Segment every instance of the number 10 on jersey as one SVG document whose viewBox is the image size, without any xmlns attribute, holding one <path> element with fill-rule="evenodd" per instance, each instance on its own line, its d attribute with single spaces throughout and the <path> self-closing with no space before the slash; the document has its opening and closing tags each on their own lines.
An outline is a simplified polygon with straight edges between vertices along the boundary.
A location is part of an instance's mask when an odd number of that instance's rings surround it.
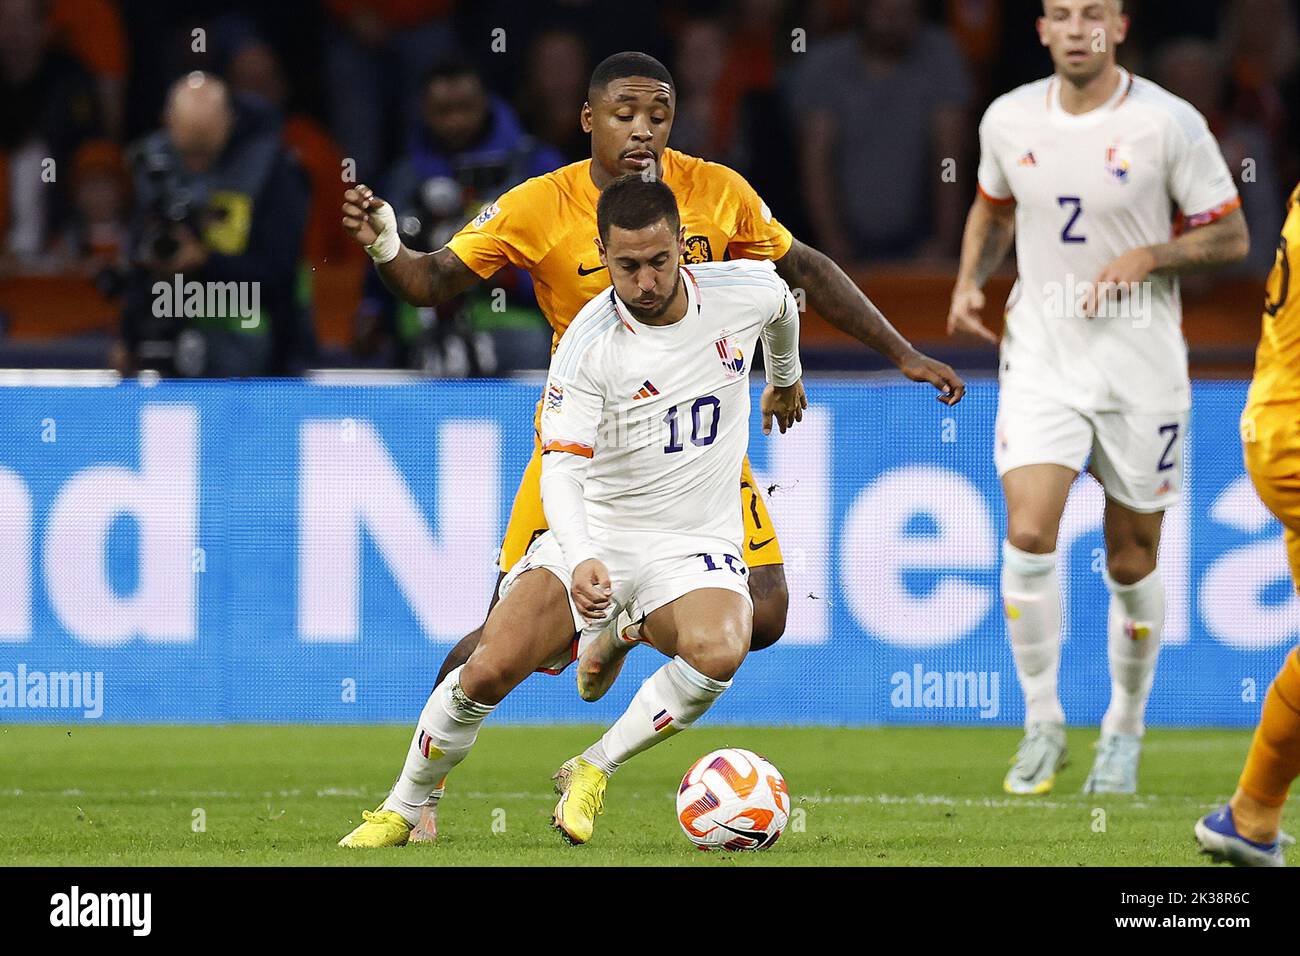
<svg viewBox="0 0 1300 956">
<path fill-rule="evenodd" d="M 720 400 L 715 396 L 705 396 L 695 400 L 690 406 L 691 424 L 690 442 L 697 446 L 706 446 L 712 444 L 716 437 L 720 416 Z M 667 424 L 669 431 L 669 442 L 664 448 L 664 453 L 669 454 L 684 451 L 684 445 L 681 440 L 679 424 L 679 409 L 684 406 L 672 406 L 661 419 Z"/>
</svg>

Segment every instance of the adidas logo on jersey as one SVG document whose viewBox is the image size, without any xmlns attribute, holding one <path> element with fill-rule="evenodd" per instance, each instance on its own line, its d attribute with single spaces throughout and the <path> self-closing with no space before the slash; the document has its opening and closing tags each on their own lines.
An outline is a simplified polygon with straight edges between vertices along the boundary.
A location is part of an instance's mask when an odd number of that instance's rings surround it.
<svg viewBox="0 0 1300 956">
<path fill-rule="evenodd" d="M 1018 165 L 1028 167 L 1035 167 L 1037 164 L 1035 156 L 1031 149 L 1019 158 Z"/>
<path fill-rule="evenodd" d="M 658 395 L 659 391 L 655 387 L 649 380 L 645 380 L 642 386 L 633 397 L 633 401 L 644 399 Z"/>
</svg>

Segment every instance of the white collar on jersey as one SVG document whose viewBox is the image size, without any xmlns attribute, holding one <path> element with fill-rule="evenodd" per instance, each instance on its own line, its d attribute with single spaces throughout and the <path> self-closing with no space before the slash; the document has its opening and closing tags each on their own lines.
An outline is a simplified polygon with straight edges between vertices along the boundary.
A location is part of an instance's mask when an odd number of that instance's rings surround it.
<svg viewBox="0 0 1300 956">
<path fill-rule="evenodd" d="M 620 319 L 625 327 L 634 334 L 643 329 L 666 330 L 674 329 L 682 325 L 685 319 L 667 326 L 648 325 L 634 316 L 612 286 L 610 290 L 610 298 Z M 685 291 L 687 298 L 686 316 L 690 314 L 692 308 L 699 314 L 701 296 L 699 287 L 690 270 L 683 266 L 679 270 L 679 276 L 684 278 Z"/>
<path fill-rule="evenodd" d="M 1047 94 L 1047 108 L 1049 120 L 1055 125 L 1074 128 L 1092 126 L 1101 122 L 1127 98 L 1133 86 L 1134 76 L 1118 65 L 1119 81 L 1114 92 L 1104 103 L 1086 113 L 1074 114 L 1066 112 L 1060 105 L 1061 82 L 1059 76 L 1054 75 L 1049 82 Z"/>
</svg>

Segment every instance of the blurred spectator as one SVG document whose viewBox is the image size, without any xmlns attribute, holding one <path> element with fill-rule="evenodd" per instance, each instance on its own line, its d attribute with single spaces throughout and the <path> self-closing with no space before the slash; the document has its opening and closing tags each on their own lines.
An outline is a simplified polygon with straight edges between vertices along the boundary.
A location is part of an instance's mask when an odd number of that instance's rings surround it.
<svg viewBox="0 0 1300 956">
<path fill-rule="evenodd" d="M 579 122 L 580 105 L 585 102 L 591 67 L 584 42 L 578 34 L 570 30 L 556 28 L 540 33 L 530 45 L 527 58 L 527 73 L 516 103 L 527 128 L 541 140 L 555 147 L 566 163 L 589 159 L 591 152 L 589 135 L 582 132 Z"/>
<path fill-rule="evenodd" d="M 734 165 L 736 160 L 728 153 L 735 130 L 734 97 L 727 102 L 727 112 L 724 116 L 721 87 L 727 68 L 729 41 L 728 33 L 721 21 L 711 18 L 694 18 L 685 22 L 678 33 L 674 75 L 677 83 L 677 98 L 670 145 L 687 153 Z"/>
<path fill-rule="evenodd" d="M 355 160 L 359 180 L 375 179 L 417 121 L 420 77 L 437 58 L 451 52 L 458 44 L 449 19 L 454 0 L 325 0 L 334 24 L 326 36 L 326 64 L 333 133 L 347 155 Z"/>
<path fill-rule="evenodd" d="M 780 58 L 794 58 L 780 18 L 782 10 L 779 0 L 736 0 L 722 18 L 690 18 L 680 26 L 674 63 L 679 93 L 671 140 L 673 147 L 737 168 L 796 234 L 806 231 L 795 150 L 796 131 L 775 84 Z"/>
<path fill-rule="evenodd" d="M 1001 0 L 945 0 L 944 7 L 948 29 L 972 70 L 977 90 L 976 100 L 981 103 L 990 100 L 999 92 L 990 92 L 991 71 L 997 59 L 1004 12 Z M 1029 16 L 1021 24 L 1022 29 L 1029 27 Z"/>
<path fill-rule="evenodd" d="M 123 372 L 149 366 L 169 374 L 220 376 L 268 375 L 299 371 L 312 356 L 313 342 L 296 302 L 295 287 L 307 217 L 308 185 L 300 167 L 281 143 L 278 118 L 268 107 L 253 100 L 231 98 L 223 80 L 197 72 L 176 81 L 168 97 L 162 129 L 145 138 L 133 152 L 135 206 L 130 242 L 131 258 L 123 316 L 123 342 L 113 358 Z"/>
<path fill-rule="evenodd" d="M 1300 31 L 1294 6 L 1286 0 L 1236 0 L 1226 12 L 1221 43 L 1227 54 L 1232 88 L 1231 109 L 1234 115 L 1260 124 L 1275 142 L 1295 145 L 1300 118 L 1300 106 L 1294 99 L 1300 79 Z M 1281 153 L 1285 182 L 1292 183 L 1300 174 L 1300 158 L 1292 148 Z"/>
<path fill-rule="evenodd" d="M 226 61 L 226 79 L 234 93 L 256 98 L 278 112 L 283 120 L 283 140 L 304 167 L 311 184 L 311 199 L 304 259 L 315 265 L 331 262 L 351 262 L 363 267 L 367 257 L 339 226 L 339 205 L 343 187 L 343 154 L 324 127 L 308 114 L 292 110 L 289 88 L 279 59 L 270 45 L 253 33 L 233 42 Z"/>
<path fill-rule="evenodd" d="M 838 261 L 955 255 L 963 212 L 970 190 L 942 177 L 944 161 L 961 168 L 967 145 L 969 81 L 960 55 L 948 34 L 923 22 L 919 0 L 864 0 L 859 5 L 859 23 L 855 33 L 821 40 L 810 46 L 807 61 L 794 76 L 789 93 L 791 108 L 800 121 L 804 196 L 818 246 Z"/>
<path fill-rule="evenodd" d="M 1154 80 L 1172 93 L 1186 100 L 1206 117 L 1237 183 L 1251 237 L 1251 250 L 1247 259 L 1223 273 L 1265 275 L 1272 264 L 1284 210 L 1283 188 L 1278 178 L 1272 143 L 1264 128 L 1253 121 L 1239 119 L 1223 108 L 1224 74 L 1222 59 L 1214 45 L 1204 40 L 1185 38 L 1167 44 L 1159 49 L 1154 58 Z"/>
<path fill-rule="evenodd" d="M 48 25 L 55 43 L 78 59 L 95 80 L 104 128 L 110 138 L 121 141 L 125 109 L 125 85 L 128 68 L 127 37 L 118 4 L 112 0 L 51 0 L 48 12 Z"/>
<path fill-rule="evenodd" d="M 0 139 L 0 254 L 30 263 L 43 252 L 69 211 L 70 198 L 67 186 L 73 156 L 80 143 L 100 130 L 99 113 L 93 81 L 72 56 L 52 48 L 40 0 L 0 0 Z"/>
<path fill-rule="evenodd" d="M 127 252 L 130 193 L 129 178 L 120 148 L 110 140 L 88 140 L 78 150 L 74 158 L 72 173 L 72 209 L 69 222 L 60 234 L 52 256 L 62 262 L 61 271 L 89 278 L 99 278 L 107 270 L 122 267 Z M 111 283 L 104 291 L 112 291 Z"/>
<path fill-rule="evenodd" d="M 581 38 L 586 63 L 593 65 L 613 53 L 625 50 L 639 50 L 669 63 L 673 41 L 667 28 L 680 0 L 663 3 L 633 4 L 602 0 L 473 0 L 459 5 L 457 21 L 461 29 L 462 47 L 469 55 L 478 56 L 489 87 L 523 93 L 527 84 L 537 77 L 532 60 L 519 54 L 532 50 L 539 37 L 552 32 L 563 32 Z M 504 49 L 492 44 L 505 43 Z"/>
<path fill-rule="evenodd" d="M 406 155 L 387 176 L 381 195 L 392 204 L 405 245 L 421 251 L 435 251 L 494 198 L 523 180 L 555 169 L 563 163 L 559 153 L 524 132 L 517 116 L 507 103 L 488 92 L 478 71 L 466 60 L 451 57 L 433 66 L 422 85 L 423 123 L 412 135 Z M 509 268 L 493 279 L 493 289 L 481 288 L 438 310 L 407 306 L 392 299 L 372 269 L 357 321 L 356 351 L 365 357 L 448 375 L 491 374 L 498 366 L 491 338 L 512 339 L 511 330 L 546 332 L 526 274 Z"/>
</svg>

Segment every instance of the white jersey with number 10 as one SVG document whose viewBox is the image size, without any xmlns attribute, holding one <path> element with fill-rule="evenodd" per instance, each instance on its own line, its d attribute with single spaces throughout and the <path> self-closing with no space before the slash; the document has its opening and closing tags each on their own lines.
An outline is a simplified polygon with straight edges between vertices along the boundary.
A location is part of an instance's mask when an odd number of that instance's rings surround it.
<svg viewBox="0 0 1300 956">
<path fill-rule="evenodd" d="M 550 460 L 565 453 L 591 459 L 583 470 L 585 511 L 593 543 L 599 545 L 602 532 L 669 532 L 721 538 L 740 546 L 743 530 L 737 485 L 748 442 L 750 409 L 749 377 L 758 338 L 763 335 L 769 380 L 788 386 L 800 378 L 797 347 L 798 304 L 769 261 L 738 260 L 691 265 L 680 269 L 688 302 L 684 318 L 670 326 L 650 326 L 633 317 L 611 287 L 586 305 L 570 325 L 552 359 L 541 420 L 544 475 Z"/>
</svg>

